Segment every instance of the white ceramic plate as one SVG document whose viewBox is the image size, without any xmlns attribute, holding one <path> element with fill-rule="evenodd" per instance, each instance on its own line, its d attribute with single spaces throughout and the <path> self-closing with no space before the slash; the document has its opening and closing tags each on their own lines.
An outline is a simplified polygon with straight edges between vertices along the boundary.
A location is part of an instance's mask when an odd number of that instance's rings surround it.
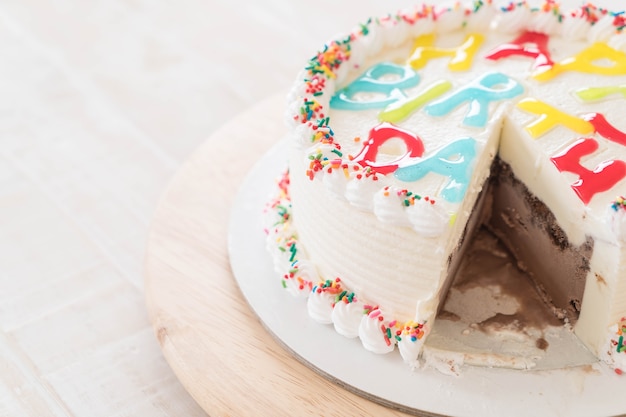
<svg viewBox="0 0 626 417">
<path fill-rule="evenodd" d="M 524 371 L 467 366 L 463 367 L 459 376 L 444 375 L 433 369 L 421 369 L 410 371 L 396 351 L 386 355 L 376 355 L 365 350 L 358 339 L 348 339 L 336 333 L 331 325 L 319 325 L 308 317 L 305 299 L 295 299 L 282 288 L 279 276 L 273 271 L 272 262 L 266 251 L 262 220 L 263 207 L 275 191 L 275 180 L 286 167 L 286 143 L 282 142 L 261 158 L 249 174 L 239 190 L 231 216 L 228 245 L 233 273 L 245 298 L 266 327 L 295 357 L 344 388 L 370 399 L 396 409 L 415 414 L 494 417 L 527 415 L 582 417 L 626 414 L 626 403 L 622 400 L 626 389 L 626 378 L 599 364 L 556 370 Z"/>
</svg>

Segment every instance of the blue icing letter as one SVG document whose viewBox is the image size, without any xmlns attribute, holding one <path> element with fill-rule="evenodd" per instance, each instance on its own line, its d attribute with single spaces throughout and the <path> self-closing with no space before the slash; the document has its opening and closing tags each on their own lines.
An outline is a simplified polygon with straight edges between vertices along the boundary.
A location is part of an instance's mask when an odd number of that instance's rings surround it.
<svg viewBox="0 0 626 417">
<path fill-rule="evenodd" d="M 430 103 L 424 109 L 429 115 L 436 116 L 443 116 L 449 113 L 464 102 L 469 102 L 469 109 L 463 121 L 464 125 L 476 127 L 484 127 L 488 120 L 488 107 L 490 102 L 500 100 L 511 99 L 522 94 L 524 90 L 523 86 L 518 82 L 504 74 L 497 72 L 492 72 L 484 75 L 468 84 L 452 94 Z"/>
<path fill-rule="evenodd" d="M 452 203 L 457 203 L 462 201 L 470 181 L 472 171 L 472 166 L 476 156 L 476 141 L 472 138 L 467 137 L 456 140 L 440 149 L 434 154 L 427 157 L 412 165 L 404 166 L 397 169 L 394 174 L 401 181 L 410 182 L 417 181 L 432 172 L 451 178 L 445 186 L 441 193 L 442 198 Z"/>
<path fill-rule="evenodd" d="M 337 92 L 331 97 L 330 106 L 332 108 L 343 110 L 362 110 L 382 108 L 396 101 L 405 97 L 404 93 L 400 90 L 413 87 L 419 84 L 420 77 L 414 70 L 407 66 L 402 66 L 392 63 L 386 62 L 382 62 L 368 69 L 366 72 L 343 89 Z M 359 93 L 377 93 L 377 95 L 368 100 L 357 100 L 353 97 Z M 390 78 L 385 77 L 389 75 L 394 75 Z"/>
</svg>

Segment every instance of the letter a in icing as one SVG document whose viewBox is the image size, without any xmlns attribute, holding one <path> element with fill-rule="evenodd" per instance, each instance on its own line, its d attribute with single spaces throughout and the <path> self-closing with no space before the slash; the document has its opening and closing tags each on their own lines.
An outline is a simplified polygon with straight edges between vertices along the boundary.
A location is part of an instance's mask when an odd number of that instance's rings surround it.
<svg viewBox="0 0 626 417">
<path fill-rule="evenodd" d="M 604 161 L 592 170 L 585 168 L 580 162 L 581 158 L 594 152 L 598 149 L 599 145 L 593 138 L 582 138 L 567 148 L 561 153 L 554 156 L 551 160 L 560 172 L 570 172 L 578 175 L 579 179 L 570 185 L 586 206 L 589 203 L 595 194 L 609 190 L 614 187 L 617 183 L 626 177 L 626 163 L 620 160 L 612 160 Z"/>
<path fill-rule="evenodd" d="M 406 157 L 422 157 L 424 150 L 424 145 L 420 138 L 416 135 L 408 131 L 399 128 L 389 123 L 381 123 L 370 130 L 368 139 L 359 153 L 353 160 L 364 167 L 369 167 L 376 172 L 383 174 L 387 174 L 395 171 L 398 167 L 398 162 Z M 392 161 L 384 163 L 377 163 L 376 159 L 378 155 L 380 147 L 388 141 L 395 138 L 402 140 L 406 147 L 406 153 Z"/>
<path fill-rule="evenodd" d="M 485 56 L 486 59 L 497 60 L 509 57 L 513 55 L 518 55 L 535 59 L 533 66 L 534 70 L 541 67 L 550 67 L 553 65 L 548 48 L 548 43 L 549 37 L 545 34 L 530 31 L 526 31 L 509 43 L 503 44 L 497 47 Z"/>
<path fill-rule="evenodd" d="M 626 74 L 626 55 L 622 52 L 612 48 L 605 43 L 597 42 L 574 56 L 555 64 L 551 67 L 540 67 L 532 76 L 539 81 L 546 81 L 551 79 L 562 72 L 571 71 L 593 74 L 610 76 L 615 75 L 622 75 Z M 612 65 L 605 65 L 603 61 L 608 61 Z"/>
<path fill-rule="evenodd" d="M 469 102 L 469 108 L 463 121 L 464 125 L 476 127 L 484 127 L 488 120 L 490 103 L 496 101 L 511 99 L 523 93 L 524 89 L 520 83 L 502 73 L 496 72 L 488 73 L 473 81 L 466 86 L 447 96 L 430 103 L 423 110 L 428 114 L 434 116 L 442 116 L 446 115 L 465 102 Z"/>
<path fill-rule="evenodd" d="M 382 62 L 371 67 L 362 75 L 347 86 L 336 93 L 331 98 L 329 107 L 344 110 L 350 110 L 354 111 L 383 108 L 399 99 L 406 97 L 401 90 L 413 87 L 419 84 L 420 78 L 418 74 L 409 67 L 387 62 Z M 359 93 L 374 93 L 371 98 L 363 100 L 355 99 L 354 96 Z M 385 78 L 390 75 L 395 77 Z"/>
<path fill-rule="evenodd" d="M 448 69 L 452 71 L 461 71 L 468 70 L 471 66 L 475 54 L 478 49 L 485 39 L 482 35 L 476 33 L 467 35 L 462 45 L 456 48 L 441 48 L 434 46 L 435 40 L 435 35 L 431 34 L 423 35 L 417 38 L 414 44 L 414 48 L 410 58 L 408 60 L 408 64 L 415 69 L 421 69 L 432 59 L 444 57 L 452 58 L 448 64 Z"/>
<path fill-rule="evenodd" d="M 472 168 L 476 155 L 476 141 L 472 138 L 463 138 L 454 141 L 447 145 L 428 157 L 421 160 L 416 163 L 398 168 L 394 174 L 399 180 L 407 182 L 417 181 L 432 172 L 449 178 L 449 180 L 443 189 L 441 193 L 442 198 L 452 203 L 457 203 L 462 201 L 470 181 L 471 177 Z"/>
</svg>

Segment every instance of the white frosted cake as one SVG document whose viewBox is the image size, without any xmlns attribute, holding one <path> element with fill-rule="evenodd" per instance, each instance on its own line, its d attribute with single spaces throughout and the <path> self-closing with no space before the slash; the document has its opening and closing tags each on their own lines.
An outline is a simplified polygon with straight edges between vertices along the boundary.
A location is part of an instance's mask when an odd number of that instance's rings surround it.
<svg viewBox="0 0 626 417">
<path fill-rule="evenodd" d="M 406 362 L 415 366 L 466 248 L 481 223 L 502 240 L 554 313 L 593 353 L 621 372 L 625 357 L 621 334 L 626 308 L 626 203 L 622 197 L 626 192 L 626 33 L 621 33 L 626 21 L 621 14 L 586 5 L 569 12 L 551 1 L 535 9 L 520 1 L 502 7 L 481 0 L 471 5 L 447 7 L 421 5 L 412 10 L 371 20 L 328 44 L 310 60 L 289 96 L 289 168 L 279 185 L 280 195 L 271 203 L 268 218 L 268 244 L 284 286 L 295 295 L 305 297 L 311 318 L 334 326 L 343 336 L 360 338 L 365 348 L 380 354 L 398 349 Z"/>
</svg>

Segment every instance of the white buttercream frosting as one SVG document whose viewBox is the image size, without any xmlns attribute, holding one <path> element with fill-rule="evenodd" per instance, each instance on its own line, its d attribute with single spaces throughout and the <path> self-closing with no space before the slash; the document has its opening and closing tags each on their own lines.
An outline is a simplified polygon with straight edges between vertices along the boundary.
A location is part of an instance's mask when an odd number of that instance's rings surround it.
<svg viewBox="0 0 626 417">
<path fill-rule="evenodd" d="M 375 176 L 367 176 L 360 173 L 352 173 L 352 179 L 346 184 L 346 199 L 354 206 L 362 210 L 373 211 L 374 205 L 374 196 L 379 190 L 380 186 Z M 356 177 L 360 175 L 360 179 Z"/>
<path fill-rule="evenodd" d="M 291 276 L 287 279 L 285 279 L 287 290 L 291 292 L 294 295 L 302 297 L 306 297 L 311 288 L 312 283 L 318 282 L 320 278 L 315 266 L 310 260 L 301 257 L 293 262 L 288 273 Z"/>
<path fill-rule="evenodd" d="M 385 45 L 389 47 L 396 47 L 402 43 L 406 41 L 410 29 L 410 25 L 406 21 L 402 20 L 395 19 L 393 16 L 389 16 L 384 22 L 386 29 L 384 33 L 385 40 Z"/>
<path fill-rule="evenodd" d="M 312 134 L 309 127 L 304 124 L 298 124 L 294 129 L 294 143 L 303 148 L 307 148 L 311 146 L 311 140 Z M 297 113 L 299 112 L 299 108 L 295 103 L 291 106 L 294 108 L 294 112 Z"/>
<path fill-rule="evenodd" d="M 499 14 L 496 23 L 495 28 L 499 33 L 512 34 L 518 33 L 527 28 L 529 21 L 533 18 L 533 14 L 527 4 L 523 3 L 515 6 L 514 9 L 506 13 Z"/>
<path fill-rule="evenodd" d="M 609 46 L 619 51 L 626 52 L 626 33 L 621 32 L 623 33 L 616 34 L 610 37 L 607 43 Z"/>
<path fill-rule="evenodd" d="M 594 42 L 606 42 L 617 32 L 613 24 L 614 17 L 610 15 L 606 15 L 598 21 L 589 29 L 588 33 L 588 37 L 589 41 Z"/>
<path fill-rule="evenodd" d="M 403 360 L 411 369 L 415 369 L 419 367 L 419 358 L 422 352 L 423 348 L 423 343 L 421 340 L 413 341 L 409 338 L 402 338 L 398 343 L 398 349 Z"/>
<path fill-rule="evenodd" d="M 409 206 L 406 210 L 407 216 L 412 226 L 417 233 L 425 237 L 436 237 L 442 235 L 447 228 L 449 223 L 449 215 L 439 204 L 432 204 L 432 199 L 422 198 L 415 201 L 413 205 Z"/>
<path fill-rule="evenodd" d="M 496 15 L 496 10 L 494 6 L 490 4 L 485 3 L 467 17 L 466 28 L 471 32 L 486 33 L 490 28 Z"/>
<path fill-rule="evenodd" d="M 325 291 L 318 287 L 314 287 L 307 301 L 307 305 L 309 316 L 318 323 L 327 324 L 332 323 L 332 314 L 335 295 Z"/>
<path fill-rule="evenodd" d="M 374 197 L 374 212 L 378 219 L 383 222 L 391 225 L 400 226 L 411 226 L 405 210 L 405 207 L 398 195 L 398 190 L 392 189 L 386 187 L 379 190 Z"/>
<path fill-rule="evenodd" d="M 413 24 L 409 31 L 412 36 L 417 37 L 426 34 L 432 33 L 436 29 L 437 25 L 433 19 L 429 15 L 429 17 L 419 19 L 419 24 Z"/>
<path fill-rule="evenodd" d="M 454 5 L 456 6 L 444 8 L 441 10 L 435 7 L 436 20 L 437 24 L 436 29 L 437 33 L 443 34 L 451 32 L 456 30 L 464 24 L 465 18 L 465 9 L 458 4 Z"/>
<path fill-rule="evenodd" d="M 561 20 L 562 18 L 557 9 L 536 13 L 528 22 L 526 26 L 528 30 L 536 32 L 545 34 L 552 35 L 556 34 L 561 31 Z"/>
<path fill-rule="evenodd" d="M 376 309 L 368 314 L 363 316 L 359 328 L 359 337 L 364 347 L 368 350 L 375 353 L 380 354 L 388 353 L 394 350 L 395 345 L 394 341 L 395 339 L 387 337 L 381 327 L 385 326 L 384 314 L 380 310 Z"/>
<path fill-rule="evenodd" d="M 565 16 L 562 23 L 561 28 L 561 36 L 565 39 L 575 41 L 582 40 L 586 38 L 591 27 L 588 21 L 583 16 L 579 16 Z"/>
<path fill-rule="evenodd" d="M 385 45 L 385 39 L 384 35 L 379 35 L 379 31 L 382 30 L 381 26 L 375 25 L 369 25 L 369 31 L 368 36 L 362 37 L 363 41 L 362 42 L 365 48 L 365 53 L 367 57 L 372 57 L 380 53 Z"/>
<path fill-rule="evenodd" d="M 346 67 L 352 70 L 362 68 L 368 55 L 367 52 L 367 45 L 362 42 L 355 42 L 351 45 L 350 54 L 350 59 L 347 63 Z"/>
<path fill-rule="evenodd" d="M 419 358 L 423 349 L 424 341 L 428 332 L 428 327 L 422 324 L 412 322 L 405 323 L 398 333 L 400 333 L 398 342 L 397 342 L 399 351 L 405 363 L 407 363 L 411 368 L 415 368 L 419 367 Z"/>
<path fill-rule="evenodd" d="M 364 308 L 363 303 L 359 301 L 347 302 L 340 301 L 335 304 L 332 315 L 332 319 L 336 332 L 348 338 L 354 338 L 359 336 L 359 327 L 364 314 Z"/>
<path fill-rule="evenodd" d="M 346 199 L 346 193 L 347 185 L 350 180 L 349 169 L 345 173 L 343 168 L 338 168 L 337 170 L 338 172 L 333 175 L 324 175 L 322 180 L 327 190 L 337 198 L 340 199 Z"/>
</svg>

